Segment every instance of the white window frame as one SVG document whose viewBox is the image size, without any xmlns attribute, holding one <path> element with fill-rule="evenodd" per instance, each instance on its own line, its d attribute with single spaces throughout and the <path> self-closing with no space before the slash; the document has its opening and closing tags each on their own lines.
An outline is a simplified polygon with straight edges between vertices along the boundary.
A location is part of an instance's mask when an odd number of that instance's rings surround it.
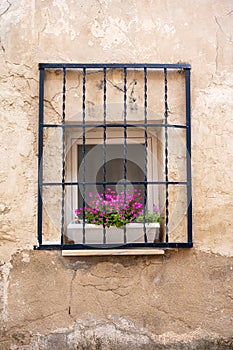
<svg viewBox="0 0 233 350">
<path fill-rule="evenodd" d="M 66 163 L 66 176 L 67 182 L 71 182 L 73 183 L 78 182 L 78 174 L 77 170 L 78 166 L 78 146 L 83 144 L 82 131 L 80 127 L 80 131 L 68 129 L 66 137 L 67 152 Z M 153 161 L 158 158 L 157 138 L 153 135 L 147 135 L 147 142 L 148 145 L 147 150 L 147 181 L 158 181 L 158 172 L 157 161 Z M 81 206 L 78 202 L 78 187 L 74 185 L 75 186 L 67 186 L 66 193 L 66 223 L 67 225 L 74 220 L 74 210 Z M 144 129 L 134 127 L 127 130 L 126 144 L 142 144 L 145 142 L 144 133 Z M 104 143 L 103 136 L 103 130 L 97 128 L 85 133 L 85 145 L 95 145 Z M 107 131 L 106 145 L 111 144 L 124 144 L 123 132 L 116 128 L 112 128 Z M 152 186 L 148 185 L 147 193 L 148 201 L 148 210 L 152 212 L 153 210 L 153 204 L 159 204 L 159 191 L 153 191 Z"/>
</svg>

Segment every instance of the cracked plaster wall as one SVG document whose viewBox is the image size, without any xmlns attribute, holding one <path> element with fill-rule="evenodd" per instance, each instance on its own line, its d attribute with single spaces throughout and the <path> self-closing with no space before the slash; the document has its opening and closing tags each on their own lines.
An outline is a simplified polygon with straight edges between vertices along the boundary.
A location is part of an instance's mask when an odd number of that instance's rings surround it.
<svg viewBox="0 0 233 350">
<path fill-rule="evenodd" d="M 152 349 L 155 345 L 159 348 L 181 349 L 187 345 L 191 349 L 203 349 L 208 346 L 212 349 L 231 348 L 232 324 L 232 199 L 233 129 L 232 106 L 233 12 L 232 1 L 178 1 L 120 1 L 113 1 L 3 0 L 0 5 L 0 116 L 1 120 L 0 181 L 1 200 L 0 204 L 1 222 L 0 231 L 1 277 L 0 281 L 1 349 L 65 349 L 92 349 L 125 348 Z M 61 258 L 59 253 L 45 252 L 33 252 L 32 248 L 36 241 L 36 206 L 38 94 L 38 62 L 189 62 L 192 66 L 192 124 L 193 224 L 195 249 L 184 252 L 173 253 L 165 258 L 101 258 L 73 259 Z"/>
</svg>

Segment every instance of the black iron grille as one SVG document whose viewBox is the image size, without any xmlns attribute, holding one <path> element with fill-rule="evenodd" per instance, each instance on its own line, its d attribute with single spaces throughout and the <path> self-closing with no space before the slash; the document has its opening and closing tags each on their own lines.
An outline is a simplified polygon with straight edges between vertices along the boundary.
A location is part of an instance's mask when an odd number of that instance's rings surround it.
<svg viewBox="0 0 233 350">
<path fill-rule="evenodd" d="M 38 245 L 35 249 L 100 249 L 148 247 L 179 247 L 188 248 L 192 247 L 192 206 L 191 181 L 190 68 L 188 64 L 64 64 L 40 63 L 39 67 L 40 75 L 39 110 L 38 171 Z M 141 240 L 129 238 L 128 227 L 125 222 L 118 228 L 121 232 L 119 240 L 115 239 L 114 243 L 108 240 L 108 219 L 102 214 L 103 218 L 101 226 L 87 220 L 89 200 L 94 196 L 93 207 L 100 196 L 105 200 L 111 191 L 116 195 L 120 191 L 123 203 L 133 196 L 128 193 L 137 193 L 142 207 L 139 212 L 141 217 L 140 226 L 143 233 Z M 155 204 L 159 206 L 161 218 L 160 227 L 152 240 L 148 240 L 147 214 L 148 208 Z M 98 90 L 98 107 L 90 118 L 90 108 L 94 108 L 90 98 L 92 87 L 89 83 L 92 79 L 97 79 L 95 73 L 99 75 Z M 121 99 L 117 106 L 121 111 L 116 118 L 112 114 L 116 110 L 111 104 L 111 113 L 108 98 L 113 97 L 115 88 Z M 101 230 L 101 238 L 93 243 L 88 241 L 88 231 L 91 225 L 93 231 Z M 56 88 L 56 107 L 49 108 L 52 103 L 47 96 L 52 83 Z M 77 98 L 77 106 L 71 106 L 76 112 L 72 116 L 67 112 L 70 102 L 70 90 Z M 169 97 L 175 106 L 177 95 L 184 113 L 171 111 Z M 90 176 L 98 157 L 103 160 L 94 179 Z M 176 166 L 176 155 L 182 170 L 179 177 L 175 176 L 171 165 Z M 54 166 L 52 174 L 60 174 L 51 178 L 44 175 L 51 164 L 51 158 Z M 162 107 L 157 110 L 150 107 L 150 101 L 160 100 Z M 57 130 L 60 135 L 52 142 L 48 142 L 49 136 Z M 46 239 L 53 235 L 53 225 L 59 233 L 58 239 Z M 82 238 L 75 240 L 75 225 L 79 228 Z M 135 225 L 134 212 L 131 209 L 129 222 Z M 110 81 L 109 74 L 117 74 L 117 82 Z M 135 101 L 135 91 L 138 80 L 140 82 L 137 94 L 138 105 Z M 78 218 L 73 213 L 79 207 L 82 212 Z M 77 72 L 72 81 L 76 79 L 78 83 L 70 84 L 70 77 Z M 156 197 L 158 203 L 152 203 L 151 194 Z M 50 145 L 59 151 L 49 150 Z M 152 143 L 156 140 L 156 151 Z M 179 143 L 179 133 L 183 135 Z M 157 175 L 159 165 L 161 174 Z M 182 147 L 183 157 L 179 153 Z M 74 233 L 69 236 L 69 229 Z M 176 85 L 177 80 L 182 83 Z M 177 143 L 179 149 L 176 154 Z M 179 191 L 185 194 L 180 196 Z M 102 207 L 104 213 L 106 208 Z M 46 200 L 47 192 L 49 196 Z"/>
</svg>

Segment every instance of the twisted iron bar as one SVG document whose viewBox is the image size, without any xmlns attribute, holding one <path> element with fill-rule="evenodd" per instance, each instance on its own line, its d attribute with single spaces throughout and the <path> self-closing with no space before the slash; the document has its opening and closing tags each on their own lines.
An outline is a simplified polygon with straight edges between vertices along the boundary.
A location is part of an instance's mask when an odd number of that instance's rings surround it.
<svg viewBox="0 0 233 350">
<path fill-rule="evenodd" d="M 165 189 L 166 187 L 165 194 L 165 198 L 166 196 L 165 203 L 166 208 L 165 211 L 165 215 L 166 229 L 165 227 L 166 233 L 166 242 L 168 242 L 169 228 L 168 229 L 169 221 L 169 202 L 168 177 L 168 129 L 169 128 L 165 127 L 165 183 L 166 181 Z M 167 99 L 168 99 L 167 74 L 167 68 L 165 68 L 164 71 L 164 104 L 165 112 L 164 110 L 165 123 L 167 126 L 168 120 L 168 104 Z"/>
<path fill-rule="evenodd" d="M 106 170 L 107 150 L 107 146 L 106 142 L 107 138 L 106 115 L 106 72 L 106 68 L 104 68 L 103 71 L 103 105 L 104 109 L 103 120 L 103 181 L 104 179 L 103 184 L 104 197 L 105 199 L 106 191 L 106 175 L 107 177 Z M 104 221 L 103 232 L 103 242 L 105 245 L 106 241 L 106 226 Z M 104 210 L 105 212 L 105 207 Z"/>
<path fill-rule="evenodd" d="M 86 182 L 85 184 L 86 176 L 86 163 L 85 159 L 86 145 L 85 125 L 86 120 L 85 119 L 86 115 L 85 110 L 86 87 L 86 68 L 83 68 L 82 74 L 83 76 L 83 89 L 82 94 L 83 92 L 82 107 L 82 126 L 83 124 L 82 131 L 82 152 L 83 172 L 83 208 L 84 208 L 86 200 Z M 84 245 L 86 240 L 85 235 L 85 210 L 83 210 L 83 243 Z"/>
<path fill-rule="evenodd" d="M 63 80 L 62 99 L 62 147 L 62 201 L 61 206 L 62 204 L 61 214 L 62 218 L 61 219 L 61 244 L 63 244 L 64 240 L 64 234 L 65 214 L 65 208 L 64 210 L 65 204 L 65 131 L 64 127 L 66 114 L 65 112 L 66 104 L 66 68 L 63 68 Z"/>
</svg>

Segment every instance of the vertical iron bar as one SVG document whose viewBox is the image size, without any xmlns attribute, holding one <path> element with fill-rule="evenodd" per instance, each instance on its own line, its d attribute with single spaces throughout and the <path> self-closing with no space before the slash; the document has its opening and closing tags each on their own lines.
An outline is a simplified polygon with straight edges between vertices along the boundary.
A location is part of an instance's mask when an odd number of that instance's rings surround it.
<svg viewBox="0 0 233 350">
<path fill-rule="evenodd" d="M 104 197 L 105 200 L 106 196 L 106 146 L 106 141 L 107 137 L 106 132 L 106 68 L 104 68 L 103 71 L 103 79 L 104 77 L 103 84 L 103 105 L 104 109 L 103 122 L 104 126 L 103 127 L 103 179 L 104 183 L 103 185 Z M 106 223 L 104 220 L 103 233 L 103 242 L 105 245 L 106 241 Z"/>
<path fill-rule="evenodd" d="M 147 173 L 148 157 L 148 153 L 147 146 L 148 148 L 147 131 L 147 69 L 148 68 L 144 67 L 144 137 L 145 141 L 144 150 L 145 155 L 144 170 L 144 203 L 143 208 L 144 206 L 143 215 L 143 222 L 144 238 L 146 244 L 147 242 L 146 223 L 147 200 Z"/>
<path fill-rule="evenodd" d="M 43 172 L 43 134 L 44 112 L 44 69 L 40 67 L 39 88 L 39 128 L 38 133 L 39 131 L 38 148 L 38 210 L 37 225 L 38 233 L 37 231 L 39 245 L 43 244 L 42 243 L 42 194 Z"/>
<path fill-rule="evenodd" d="M 64 231 L 65 215 L 65 211 L 64 207 L 65 203 L 65 127 L 64 129 L 65 123 L 65 118 L 66 98 L 66 68 L 63 68 L 63 83 L 62 102 L 62 208 L 61 212 L 62 216 L 61 223 L 61 244 L 63 244 L 64 240 Z"/>
<path fill-rule="evenodd" d="M 166 196 L 166 207 L 165 211 L 166 233 L 166 242 L 170 241 L 169 240 L 169 227 L 168 229 L 169 221 L 169 200 L 168 181 L 168 126 L 167 128 L 168 120 L 168 111 L 167 92 L 168 88 L 167 87 L 167 68 L 164 68 L 164 104 L 165 110 L 164 114 L 165 120 L 165 168 Z"/>
<path fill-rule="evenodd" d="M 85 232 L 85 210 L 84 210 L 86 206 L 86 183 L 85 185 L 86 178 L 86 164 L 85 160 L 86 146 L 85 124 L 85 108 L 86 88 L 86 68 L 83 68 L 83 91 L 82 110 L 82 152 L 83 172 L 83 218 L 83 243 L 84 245 L 86 241 Z"/>
<path fill-rule="evenodd" d="M 127 120 L 127 68 L 124 68 L 124 206 L 126 203 L 126 189 L 127 171 L 127 158 L 126 160 L 127 154 L 127 128 L 126 124 Z M 127 243 L 126 227 L 124 224 L 124 243 Z"/>
<path fill-rule="evenodd" d="M 186 132 L 186 154 L 187 176 L 187 206 L 188 210 L 187 223 L 187 235 L 188 243 L 192 243 L 192 188 L 191 167 L 191 109 L 190 88 L 190 69 L 185 69 L 185 78 L 186 100 L 186 127 L 187 125 Z"/>
</svg>

